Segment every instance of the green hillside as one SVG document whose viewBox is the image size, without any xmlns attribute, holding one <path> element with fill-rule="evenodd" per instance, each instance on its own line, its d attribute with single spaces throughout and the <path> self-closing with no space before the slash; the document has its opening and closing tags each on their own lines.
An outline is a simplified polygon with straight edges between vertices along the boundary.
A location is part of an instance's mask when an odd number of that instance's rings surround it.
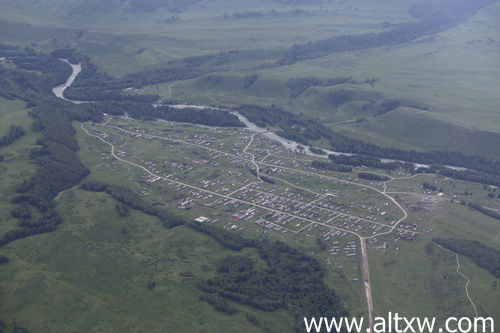
<svg viewBox="0 0 500 333">
<path fill-rule="evenodd" d="M 404 144 L 428 150 L 439 150 L 446 149 L 462 151 L 468 154 L 476 154 L 481 150 L 483 155 L 493 158 L 500 155 L 500 149 L 498 143 L 500 140 L 500 134 L 483 131 L 477 131 L 455 125 L 434 119 L 432 115 L 428 112 L 416 109 L 406 108 L 401 108 L 361 124 L 353 125 L 339 125 L 349 131 L 364 133 L 364 135 L 383 133 L 386 139 L 396 141 L 400 144 Z"/>
</svg>

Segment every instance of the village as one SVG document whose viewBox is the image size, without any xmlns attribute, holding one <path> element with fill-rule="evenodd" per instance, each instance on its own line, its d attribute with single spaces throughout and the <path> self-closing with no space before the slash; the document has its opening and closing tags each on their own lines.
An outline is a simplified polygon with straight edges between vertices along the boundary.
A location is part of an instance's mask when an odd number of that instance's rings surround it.
<svg viewBox="0 0 500 333">
<path fill-rule="evenodd" d="M 220 224 L 225 230 L 243 233 L 253 230 L 261 234 L 273 233 L 282 239 L 290 237 L 321 240 L 332 256 L 356 257 L 359 253 L 358 243 L 351 240 L 353 235 L 367 238 L 390 232 L 402 215 L 398 207 L 379 192 L 383 185 L 379 182 L 358 185 L 352 174 L 333 174 L 323 170 L 318 170 L 311 166 L 312 157 L 296 153 L 261 135 L 252 135 L 247 130 L 239 128 L 220 129 L 167 122 L 157 122 L 151 126 L 139 126 L 131 120 L 113 120 L 105 127 L 92 127 L 92 133 L 104 139 L 114 146 L 116 157 L 139 167 L 138 174 L 139 193 L 155 204 L 164 205 L 185 211 L 198 223 Z M 395 227 L 394 241 L 411 241 L 419 234 L 418 225 L 410 227 L 405 225 Z M 101 153 L 102 167 L 118 168 L 119 161 L 108 153 Z M 386 243 L 372 245 L 377 249 L 383 251 L 388 248 Z"/>
</svg>

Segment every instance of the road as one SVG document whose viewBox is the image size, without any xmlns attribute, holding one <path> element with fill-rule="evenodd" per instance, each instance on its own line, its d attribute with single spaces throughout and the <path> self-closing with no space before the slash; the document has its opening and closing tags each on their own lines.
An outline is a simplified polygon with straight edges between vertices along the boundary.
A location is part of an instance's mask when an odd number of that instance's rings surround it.
<svg viewBox="0 0 500 333">
<path fill-rule="evenodd" d="M 363 283 L 367 305 L 367 309 L 369 317 L 369 328 L 372 329 L 373 327 L 373 321 L 374 309 L 372 297 L 371 286 L 368 257 L 366 245 L 366 238 L 360 237 L 361 248 L 362 266 Z"/>
</svg>

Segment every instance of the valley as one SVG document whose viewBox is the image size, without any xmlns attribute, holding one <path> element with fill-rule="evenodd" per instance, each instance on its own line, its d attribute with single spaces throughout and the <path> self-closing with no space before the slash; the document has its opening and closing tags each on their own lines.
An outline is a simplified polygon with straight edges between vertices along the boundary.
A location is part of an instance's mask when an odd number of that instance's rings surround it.
<svg viewBox="0 0 500 333">
<path fill-rule="evenodd" d="M 435 317 L 441 326 L 449 316 L 500 318 L 500 227 L 500 120 L 498 113 L 500 35 L 498 21 L 500 2 L 492 0 L 426 1 L 365 0 L 261 1 L 188 0 L 108 1 L 6 0 L 0 6 L 0 274 L 0 332 L 301 332 L 304 316 L 364 317 L 371 328 L 375 317 L 397 312 L 406 317 Z"/>
</svg>

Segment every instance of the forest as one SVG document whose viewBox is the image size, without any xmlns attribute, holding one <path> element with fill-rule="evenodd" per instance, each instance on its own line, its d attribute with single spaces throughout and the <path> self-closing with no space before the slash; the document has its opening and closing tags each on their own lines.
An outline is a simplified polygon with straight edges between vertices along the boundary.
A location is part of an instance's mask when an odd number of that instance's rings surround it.
<svg viewBox="0 0 500 333">
<path fill-rule="evenodd" d="M 68 65 L 56 58 L 47 54 L 40 54 L 35 57 L 31 56 L 19 57 L 12 58 L 13 62 L 19 70 L 38 71 L 45 74 L 51 74 L 49 84 L 51 87 L 63 84 L 66 80 L 71 74 L 72 70 Z"/>
<path fill-rule="evenodd" d="M 496 186 L 500 186 L 500 176 L 496 174 L 492 174 L 481 172 L 477 172 L 470 170 L 456 170 L 448 168 L 441 166 L 431 166 L 431 168 L 422 171 L 434 173 L 437 173 L 443 176 L 462 180 L 484 184 L 488 184 Z M 496 163 L 495 160 L 491 162 Z"/>
<path fill-rule="evenodd" d="M 71 121 L 98 121 L 102 120 L 102 115 L 86 108 L 82 105 L 77 105 L 57 99 L 53 96 L 51 90 L 54 85 L 66 81 L 64 75 L 68 75 L 71 71 L 68 65 L 56 59 L 51 60 L 49 55 L 43 54 L 27 57 L 32 51 L 23 51 L 22 56 L 16 60 L 17 64 L 21 69 L 4 69 L 0 78 L 0 88 L 5 91 L 28 102 L 26 107 L 31 109 L 29 113 L 33 120 L 32 130 L 41 134 L 34 147 L 29 153 L 29 157 L 37 166 L 35 174 L 21 183 L 16 189 L 17 195 L 10 200 L 17 206 L 11 211 L 11 216 L 18 219 L 17 228 L 7 231 L 0 239 L 0 246 L 19 238 L 27 237 L 31 235 L 53 231 L 62 221 L 56 210 L 52 200 L 62 191 L 78 184 L 89 172 L 75 154 L 78 149 Z M 24 133 L 23 129 L 14 126 L 4 142 L 8 142 Z"/>
<path fill-rule="evenodd" d="M 469 258 L 478 266 L 486 270 L 496 277 L 500 279 L 500 251 L 487 246 L 477 241 L 458 239 L 434 238 L 433 241 L 449 250 Z"/>
<path fill-rule="evenodd" d="M 295 329 L 298 331 L 303 328 L 303 316 L 320 315 L 328 317 L 340 317 L 348 314 L 335 292 L 322 282 L 324 271 L 317 260 L 281 242 L 273 242 L 263 239 L 256 244 L 257 251 L 261 260 L 265 262 L 265 267 L 260 266 L 252 259 L 244 255 L 231 255 L 222 260 L 217 269 L 217 275 L 211 279 L 201 281 L 198 285 L 199 289 L 210 295 L 216 295 L 229 300 L 250 306 L 257 309 L 270 312 L 279 309 L 285 309 L 293 314 L 296 320 Z"/>
<path fill-rule="evenodd" d="M 159 96 L 151 95 L 126 95 L 122 93 L 122 90 L 130 87 L 139 88 L 164 82 L 168 82 L 191 79 L 206 74 L 216 71 L 221 70 L 223 65 L 227 65 L 240 56 L 239 51 L 235 50 L 200 56 L 193 56 L 169 61 L 167 64 L 159 68 L 150 69 L 139 72 L 128 74 L 122 78 L 116 79 L 111 77 L 102 71 L 86 57 L 78 54 L 71 49 L 58 49 L 51 54 L 71 59 L 76 63 L 81 61 L 83 69 L 74 82 L 65 92 L 67 98 L 75 100 L 98 101 L 110 101 L 131 100 L 139 102 L 151 102 L 157 100 Z"/>
<path fill-rule="evenodd" d="M 401 167 L 406 168 L 406 165 L 400 162 L 396 162 L 384 163 L 380 159 L 376 158 L 358 155 L 354 155 L 350 156 L 346 155 L 335 155 L 331 154 L 327 157 L 334 163 L 340 165 L 358 166 L 363 166 L 381 169 L 389 170 L 394 170 Z M 410 164 L 407 168 L 411 169 L 414 167 Z"/>
</svg>

